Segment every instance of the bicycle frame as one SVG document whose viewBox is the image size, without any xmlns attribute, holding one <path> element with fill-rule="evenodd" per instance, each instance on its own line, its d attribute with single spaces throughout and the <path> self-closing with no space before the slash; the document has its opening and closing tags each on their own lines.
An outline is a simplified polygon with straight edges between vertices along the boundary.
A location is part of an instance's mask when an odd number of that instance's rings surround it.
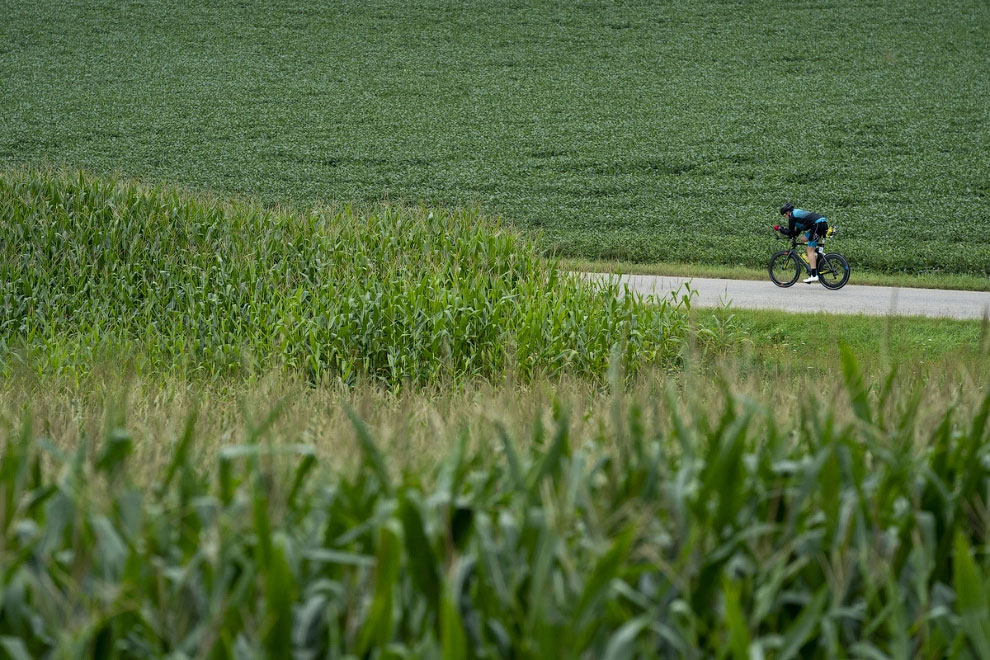
<svg viewBox="0 0 990 660">
<path fill-rule="evenodd" d="M 797 261 L 801 264 L 805 271 L 810 276 L 811 274 L 811 267 L 809 262 L 804 259 L 798 249 L 799 244 L 806 248 L 808 247 L 806 243 L 799 243 L 796 236 L 790 237 L 791 245 L 790 252 L 794 254 L 797 258 Z M 818 248 L 820 248 L 824 254 L 825 238 L 822 238 L 819 242 Z M 778 235 L 777 240 L 787 240 L 787 238 Z"/>
</svg>

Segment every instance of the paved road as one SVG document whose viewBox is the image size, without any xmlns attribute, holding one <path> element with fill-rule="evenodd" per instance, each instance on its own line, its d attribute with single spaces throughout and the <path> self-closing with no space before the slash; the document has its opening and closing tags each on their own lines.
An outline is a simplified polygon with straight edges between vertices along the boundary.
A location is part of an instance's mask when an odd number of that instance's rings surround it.
<svg viewBox="0 0 990 660">
<path fill-rule="evenodd" d="M 692 289 L 697 291 L 692 304 L 704 307 L 715 307 L 726 301 L 736 308 L 768 308 L 795 312 L 824 311 L 832 313 L 944 317 L 967 319 L 979 319 L 990 313 L 990 292 L 984 292 L 849 285 L 838 291 L 830 291 L 818 284 L 808 285 L 799 282 L 787 289 L 778 288 L 769 281 L 733 280 L 642 275 L 623 275 L 620 281 L 639 293 L 666 295 L 689 281 Z M 586 274 L 593 278 L 610 277 L 603 274 Z"/>
</svg>

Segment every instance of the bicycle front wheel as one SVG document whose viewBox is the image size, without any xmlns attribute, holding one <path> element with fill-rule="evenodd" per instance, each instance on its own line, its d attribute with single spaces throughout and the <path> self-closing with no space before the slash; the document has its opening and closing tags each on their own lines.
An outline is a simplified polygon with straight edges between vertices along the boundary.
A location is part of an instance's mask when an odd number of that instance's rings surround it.
<svg viewBox="0 0 990 660">
<path fill-rule="evenodd" d="M 772 282 L 779 287 L 787 288 L 793 285 L 799 277 L 801 272 L 801 266 L 798 262 L 797 258 L 792 251 L 778 251 L 772 255 L 769 265 L 769 275 Z"/>
<path fill-rule="evenodd" d="M 843 255 L 836 253 L 829 253 L 819 257 L 819 262 L 817 265 L 820 283 L 826 288 L 833 290 L 839 289 L 847 283 L 850 276 L 850 268 L 847 260 Z"/>
</svg>

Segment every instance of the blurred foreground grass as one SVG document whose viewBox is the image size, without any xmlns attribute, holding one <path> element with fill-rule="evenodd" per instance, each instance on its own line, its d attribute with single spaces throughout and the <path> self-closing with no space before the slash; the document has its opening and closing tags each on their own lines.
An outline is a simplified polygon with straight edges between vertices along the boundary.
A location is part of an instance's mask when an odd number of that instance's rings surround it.
<svg viewBox="0 0 990 660">
<path fill-rule="evenodd" d="M 179 657 L 561 657 L 987 657 L 990 570 L 987 557 L 990 474 L 988 362 L 975 353 L 889 372 L 861 368 L 849 351 L 828 360 L 830 379 L 755 365 L 746 375 L 690 361 L 684 372 L 641 374 L 628 384 L 614 371 L 611 390 L 579 378 L 393 394 L 376 388 L 332 389 L 278 379 L 206 390 L 200 385 L 92 375 L 92 382 L 8 381 L 2 397 L 0 492 L 0 648 L 20 656 Z"/>
</svg>

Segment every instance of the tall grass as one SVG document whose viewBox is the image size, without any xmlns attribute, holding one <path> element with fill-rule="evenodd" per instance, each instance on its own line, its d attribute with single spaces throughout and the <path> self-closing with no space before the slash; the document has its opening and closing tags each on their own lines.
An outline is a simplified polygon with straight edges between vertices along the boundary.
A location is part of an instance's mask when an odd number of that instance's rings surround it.
<svg viewBox="0 0 990 660">
<path fill-rule="evenodd" d="M 391 386 L 499 377 L 508 369 L 523 376 L 568 372 L 603 377 L 611 351 L 621 349 L 623 367 L 629 371 L 675 359 L 686 328 L 684 297 L 646 306 L 636 295 L 619 296 L 616 285 L 593 287 L 578 283 L 538 256 L 533 245 L 471 210 L 445 211 L 381 207 L 362 214 L 350 208 L 294 211 L 185 195 L 171 188 L 51 170 L 6 170 L 0 174 L 0 211 L 6 235 L 0 249 L 0 364 L 10 368 L 16 357 L 47 373 L 82 372 L 108 356 L 132 358 L 139 368 L 161 372 L 173 370 L 211 374 L 265 372 L 273 368 L 305 372 L 311 380 L 352 384 L 363 379 Z"/>
<path fill-rule="evenodd" d="M 688 377 L 681 384 L 644 381 L 640 388 L 591 400 L 577 389 L 534 405 L 544 395 L 522 390 L 516 409 L 501 402 L 433 426 L 367 424 L 358 417 L 315 428 L 303 421 L 280 428 L 278 415 L 248 408 L 236 445 L 215 436 L 190 415 L 173 421 L 171 437 L 137 438 L 122 415 L 110 414 L 99 436 L 84 436 L 73 450 L 58 441 L 59 427 L 7 414 L 0 479 L 0 648 L 23 657 L 96 655 L 102 657 L 339 657 L 556 658 L 705 657 L 986 657 L 988 646 L 990 400 L 984 383 L 941 374 L 967 387 L 926 389 L 926 378 L 889 378 L 871 384 L 848 352 L 826 403 L 816 394 L 792 395 L 793 378 L 778 384 L 784 400 Z M 402 470 L 393 456 L 416 437 L 429 436 L 440 460 Z M 138 457 L 145 443 L 169 446 L 158 469 L 143 473 Z M 355 460 L 339 463 L 326 455 L 352 439 Z M 417 413 L 399 403 L 392 411 L 398 421 Z"/>
</svg>

